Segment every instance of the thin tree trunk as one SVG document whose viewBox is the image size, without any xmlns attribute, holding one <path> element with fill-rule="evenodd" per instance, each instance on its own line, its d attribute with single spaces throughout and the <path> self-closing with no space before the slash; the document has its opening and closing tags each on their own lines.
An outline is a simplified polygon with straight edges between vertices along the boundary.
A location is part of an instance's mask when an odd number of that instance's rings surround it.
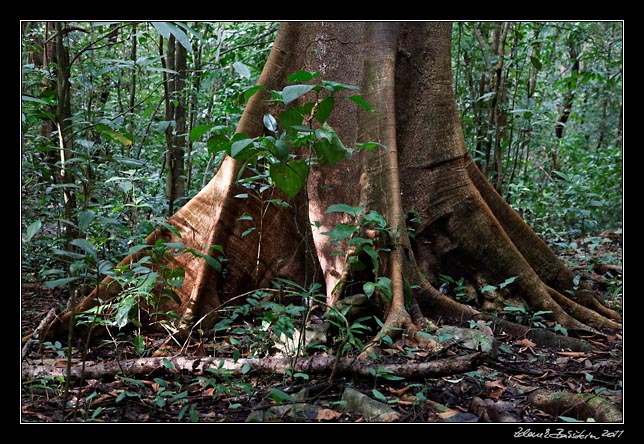
<svg viewBox="0 0 644 444">
<path fill-rule="evenodd" d="M 65 219 L 70 222 L 65 226 L 67 248 L 71 248 L 70 242 L 78 236 L 75 220 L 76 202 L 76 194 L 71 186 L 74 185 L 75 179 L 68 166 L 73 156 L 73 133 L 71 103 L 71 85 L 69 81 L 70 76 L 69 51 L 65 43 L 64 22 L 55 22 L 54 27 L 56 34 L 55 40 L 56 48 L 56 70 L 58 101 L 56 112 L 60 159 L 60 172 L 61 182 L 66 185 L 63 189 Z"/>
<path fill-rule="evenodd" d="M 495 188 L 501 193 L 504 176 L 502 158 L 502 142 L 507 138 L 507 112 L 504 107 L 507 106 L 506 86 L 503 80 L 504 76 L 505 44 L 509 27 L 509 22 L 501 22 L 494 31 L 494 49 L 497 61 L 493 76 L 494 84 L 492 90 L 495 94 L 492 98 L 491 105 L 492 121 L 494 124 L 494 146 Z"/>
<path fill-rule="evenodd" d="M 576 44 L 571 40 L 569 40 L 568 47 L 571 65 L 570 78 L 560 114 L 555 125 L 555 136 L 559 142 L 563 137 L 563 132 L 571 113 L 574 99 L 576 94 L 577 82 L 577 77 L 579 73 L 580 66 L 579 57 L 579 50 Z M 558 153 L 556 149 L 551 150 L 552 171 L 557 171 L 559 168 L 558 157 Z"/>
<path fill-rule="evenodd" d="M 128 126 L 130 134 L 134 137 L 134 121 L 136 97 L 136 86 L 137 78 L 136 73 L 137 73 L 135 64 L 137 60 L 137 44 L 138 40 L 137 33 L 137 23 L 133 21 L 130 35 L 131 37 L 130 59 L 133 64 L 133 68 L 130 80 L 129 97 L 129 105 L 128 109 L 129 115 L 129 121 Z M 128 147 L 128 157 L 132 155 L 131 150 L 133 144 Z"/>
<path fill-rule="evenodd" d="M 172 184 L 172 189 L 169 194 L 172 201 L 182 205 L 185 194 L 185 149 L 187 137 L 186 112 L 186 90 L 185 92 L 187 69 L 187 53 L 186 48 L 175 43 L 176 49 L 175 69 L 177 72 L 174 85 L 175 89 L 175 99 L 177 104 L 174 110 L 174 120 L 176 123 L 176 130 L 173 143 L 171 157 L 171 162 L 168 166 L 168 179 Z"/>
</svg>

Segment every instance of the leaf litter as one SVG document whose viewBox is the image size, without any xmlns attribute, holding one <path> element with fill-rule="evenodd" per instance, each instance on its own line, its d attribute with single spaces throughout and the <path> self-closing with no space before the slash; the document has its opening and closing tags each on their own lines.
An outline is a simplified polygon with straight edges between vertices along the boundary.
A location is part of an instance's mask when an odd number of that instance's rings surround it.
<svg viewBox="0 0 644 444">
<path fill-rule="evenodd" d="M 300 414 L 293 408 L 274 409 L 267 422 L 362 422 L 371 420 L 366 414 L 344 408 L 343 393 L 349 388 L 370 399 L 375 407 L 379 402 L 386 407 L 387 414 L 397 422 L 515 422 L 519 423 L 562 422 L 569 416 L 566 412 L 557 416 L 534 407 L 528 398 L 532 392 L 543 390 L 597 395 L 622 410 L 623 334 L 612 334 L 585 337 L 595 348 L 591 353 L 544 348 L 527 339 L 512 341 L 497 337 L 502 344 L 495 359 L 489 357 L 473 371 L 439 378 L 391 380 L 380 378 L 376 380 L 360 377 L 339 377 L 330 384 L 324 376 L 304 375 L 299 376 L 242 374 L 234 384 L 223 372 L 197 376 L 188 372 L 172 373 L 162 366 L 138 381 L 133 377 L 106 377 L 71 382 L 64 418 L 62 412 L 64 380 L 44 377 L 38 380 L 22 381 L 21 402 L 21 421 L 26 423 L 41 422 L 104 422 L 108 423 L 177 422 L 200 422 L 243 423 L 254 413 L 289 404 L 300 407 Z M 615 280 L 621 280 L 621 266 L 602 266 L 601 257 L 621 262 L 621 237 L 609 232 L 599 235 L 611 241 L 602 243 L 600 249 L 581 251 L 590 244 L 579 240 L 577 250 L 564 249 L 556 253 L 572 262 L 576 270 L 587 278 L 597 292 L 611 298 L 614 305 L 621 308 L 621 293 L 614 292 Z M 51 307 L 65 305 L 66 299 L 62 290 L 45 288 L 33 282 L 23 282 L 21 292 L 21 334 L 31 333 Z M 182 348 L 170 342 L 164 346 L 165 355 L 205 356 L 215 353 L 226 353 L 236 338 L 221 337 L 217 345 L 201 340 Z M 381 357 L 389 363 L 424 362 L 435 358 L 434 354 L 398 344 Z M 92 351 L 92 359 L 106 362 L 124 359 L 126 350 L 104 345 Z M 59 356 L 60 347 L 35 347 L 26 359 L 31 362 L 49 358 L 56 359 L 63 365 L 66 361 Z M 457 344 L 439 352 L 452 356 L 470 353 L 470 349 Z M 164 343 L 164 336 L 151 334 L 145 339 L 150 343 Z M 304 399 L 288 401 L 293 394 L 306 392 Z M 276 390 L 284 394 L 284 399 L 274 396 Z M 387 401 L 376 399 L 374 390 Z"/>
</svg>

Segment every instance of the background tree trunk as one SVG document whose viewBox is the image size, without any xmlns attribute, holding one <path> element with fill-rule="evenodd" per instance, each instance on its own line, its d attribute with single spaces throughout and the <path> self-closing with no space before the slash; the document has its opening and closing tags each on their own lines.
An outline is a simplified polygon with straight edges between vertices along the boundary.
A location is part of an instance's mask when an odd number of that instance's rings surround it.
<svg viewBox="0 0 644 444">
<path fill-rule="evenodd" d="M 60 172 L 61 182 L 67 186 L 63 188 L 65 218 L 68 222 L 65 227 L 68 249 L 71 248 L 70 242 L 78 236 L 75 219 L 76 203 L 76 194 L 72 187 L 75 181 L 74 176 L 68 165 L 73 156 L 73 130 L 71 106 L 70 69 L 69 50 L 65 42 L 66 31 L 64 22 L 54 22 L 55 35 L 57 96 L 58 100 L 56 114 L 60 153 Z"/>
</svg>

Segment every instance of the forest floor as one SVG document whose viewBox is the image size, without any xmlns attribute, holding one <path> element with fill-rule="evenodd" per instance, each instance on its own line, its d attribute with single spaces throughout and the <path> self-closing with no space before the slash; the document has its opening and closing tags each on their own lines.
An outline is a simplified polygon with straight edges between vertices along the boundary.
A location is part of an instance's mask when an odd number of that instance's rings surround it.
<svg viewBox="0 0 644 444">
<path fill-rule="evenodd" d="M 540 347 L 526 339 L 518 341 L 500 337 L 501 349 L 495 359 L 488 357 L 472 371 L 438 378 L 395 378 L 383 375 L 377 379 L 343 374 L 337 376 L 331 385 L 327 376 L 308 375 L 290 379 L 282 374 L 263 375 L 249 372 L 236 376 L 215 373 L 199 376 L 191 371 L 171 372 L 164 365 L 146 374 L 119 376 L 109 375 L 73 380 L 66 398 L 64 379 L 42 376 L 21 380 L 21 423 L 65 422 L 154 423 L 198 422 L 203 423 L 242 423 L 257 419 L 258 412 L 264 412 L 263 421 L 280 422 L 368 422 L 369 413 L 345 409 L 341 400 L 346 387 L 350 387 L 376 401 L 381 400 L 391 414 L 392 422 L 472 422 L 561 423 L 574 420 L 569 412 L 561 412 L 556 416 L 533 406 L 527 397 L 532 390 L 543 389 L 554 392 L 595 393 L 622 411 L 623 343 L 621 333 L 612 333 L 585 338 L 596 347 L 590 352 L 578 352 Z M 579 239 L 575 245 L 553 245 L 558 254 L 618 310 L 622 308 L 622 231 L 609 231 Z M 23 282 L 21 294 L 21 334 L 31 333 L 51 308 L 64 304 L 66 299 L 60 290 L 44 288 L 36 283 Z M 235 338 L 219 338 L 219 342 L 195 341 L 182 349 L 174 343 L 165 343 L 166 356 L 182 355 L 193 357 L 226 354 Z M 58 361 L 55 365 L 64 366 L 66 348 L 56 342 L 33 347 L 24 362 L 35 365 L 44 360 Z M 124 358 L 124 351 L 108 343 L 90 351 L 89 360 L 110 363 Z M 391 362 L 421 362 L 428 354 L 398 346 L 391 349 L 387 359 Z M 298 415 L 275 406 L 283 401 L 287 404 L 307 387 L 308 398 L 301 402 Z M 454 357 L 473 352 L 459 345 L 444 350 L 442 357 Z M 147 337 L 148 343 L 164 340 L 160 337 Z M 63 397 L 67 405 L 63 412 Z"/>
</svg>

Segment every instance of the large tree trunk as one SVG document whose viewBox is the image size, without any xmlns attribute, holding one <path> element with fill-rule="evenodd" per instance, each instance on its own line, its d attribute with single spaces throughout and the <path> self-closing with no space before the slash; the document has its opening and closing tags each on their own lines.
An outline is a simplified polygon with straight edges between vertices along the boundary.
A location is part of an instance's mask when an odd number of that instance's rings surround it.
<svg viewBox="0 0 644 444">
<path fill-rule="evenodd" d="M 248 191 L 238 181 L 241 163 L 228 156 L 209 185 L 167 220 L 181 236 L 164 227 L 149 235 L 148 244 L 181 241 L 190 251 L 164 256 L 159 266 L 185 269 L 185 280 L 177 293 L 182 303 L 168 303 L 181 317 L 176 326 L 183 329 L 199 321 L 202 327 L 213 321 L 223 303 L 236 303 L 238 297 L 257 288 L 268 287 L 275 277 L 284 277 L 307 286 L 315 281 L 325 284 L 328 305 L 332 305 L 342 298 L 362 291 L 362 283 L 377 276 L 353 272 L 350 266 L 352 250 L 345 248 L 346 254 L 331 254 L 338 248 L 325 233 L 349 217 L 343 213 L 325 211 L 332 204 L 360 205 L 384 215 L 393 236 L 372 239 L 391 251 L 383 254 L 379 275 L 391 278 L 391 298 L 379 299 L 385 332 L 391 336 L 404 331 L 412 337 L 427 317 L 459 322 L 480 317 L 485 296 L 477 289 L 486 284 L 497 285 L 511 278 L 516 279 L 497 295 L 500 303 L 506 296 L 521 300 L 530 309 L 550 312 L 550 319 L 572 330 L 595 331 L 602 328 L 621 328 L 619 314 L 611 311 L 596 312 L 601 304 L 583 288 L 575 299 L 566 296 L 573 287 L 573 275 L 495 191 L 469 157 L 458 117 L 451 76 L 451 24 L 446 22 L 303 22 L 283 23 L 258 83 L 269 89 L 282 90 L 288 75 L 299 70 L 320 71 L 321 78 L 360 86 L 360 93 L 379 113 L 356 110 L 352 103 L 336 96 L 337 105 L 329 121 L 347 147 L 372 140 L 387 146 L 388 150 L 356 151 L 350 159 L 311 168 L 305 193 L 290 199 L 274 187 L 263 192 L 262 199 L 240 199 L 235 196 Z M 261 91 L 250 98 L 236 131 L 252 138 L 263 134 L 262 116 L 279 110 L 267 102 L 268 93 Z M 465 306 L 437 290 L 440 274 L 466 278 L 481 305 Z M 107 279 L 77 308 L 79 312 L 118 294 L 119 287 Z M 208 264 L 200 255 L 219 257 L 223 249 L 226 259 L 220 271 Z M 415 236 L 410 239 L 405 214 L 416 211 L 421 221 L 413 225 Z M 65 331 L 68 314 L 51 326 L 50 333 Z M 266 202 L 275 196 L 291 202 L 289 209 Z M 144 250 L 123 260 L 122 264 L 133 263 L 150 251 Z M 255 230 L 248 235 L 243 234 L 254 223 Z"/>
</svg>

